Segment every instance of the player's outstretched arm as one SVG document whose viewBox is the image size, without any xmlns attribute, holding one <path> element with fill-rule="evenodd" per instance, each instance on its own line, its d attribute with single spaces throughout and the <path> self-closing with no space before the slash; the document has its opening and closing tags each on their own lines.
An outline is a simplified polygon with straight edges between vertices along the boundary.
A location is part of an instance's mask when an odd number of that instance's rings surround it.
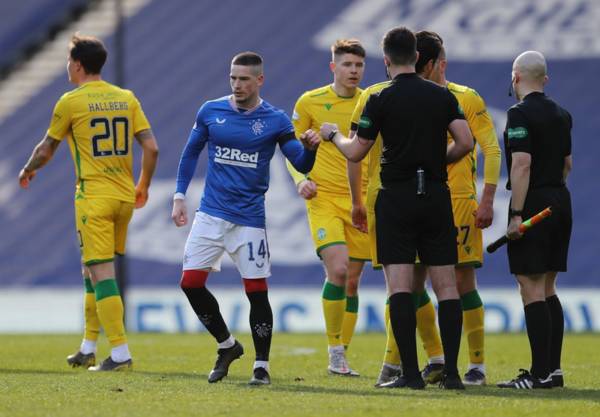
<svg viewBox="0 0 600 417">
<path fill-rule="evenodd" d="M 368 153 L 374 142 L 371 140 L 367 140 L 356 135 L 352 138 L 347 138 L 340 133 L 336 124 L 330 123 L 323 123 L 321 126 L 320 133 L 324 141 L 330 141 L 335 144 L 342 154 L 349 160 L 353 162 L 360 162 Z"/>
<path fill-rule="evenodd" d="M 136 196 L 135 207 L 139 209 L 143 207 L 146 203 L 149 195 L 148 192 L 158 159 L 159 149 L 155 137 L 150 129 L 145 129 L 135 134 L 136 139 L 142 148 L 142 166 L 139 178 L 135 188 Z"/>
<path fill-rule="evenodd" d="M 288 135 L 280 143 L 280 149 L 286 158 L 297 171 L 305 174 L 311 171 L 314 165 L 316 155 L 316 151 L 320 143 L 320 139 L 316 133 L 309 129 L 301 135 L 297 140 Z"/>
<path fill-rule="evenodd" d="M 56 150 L 60 143 L 61 142 L 47 135 L 35 147 L 29 160 L 21 170 L 19 174 L 19 183 L 21 187 L 25 189 L 29 187 L 29 183 L 36 176 L 36 171 L 48 163 L 52 158 Z"/>
</svg>

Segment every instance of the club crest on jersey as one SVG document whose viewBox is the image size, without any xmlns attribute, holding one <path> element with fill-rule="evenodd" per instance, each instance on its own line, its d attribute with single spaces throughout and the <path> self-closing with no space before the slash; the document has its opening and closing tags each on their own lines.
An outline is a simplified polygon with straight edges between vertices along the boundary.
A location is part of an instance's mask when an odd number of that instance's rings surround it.
<svg viewBox="0 0 600 417">
<path fill-rule="evenodd" d="M 257 136 L 263 134 L 266 124 L 260 119 L 256 119 L 251 122 L 250 122 L 252 130 L 253 133 Z"/>
</svg>

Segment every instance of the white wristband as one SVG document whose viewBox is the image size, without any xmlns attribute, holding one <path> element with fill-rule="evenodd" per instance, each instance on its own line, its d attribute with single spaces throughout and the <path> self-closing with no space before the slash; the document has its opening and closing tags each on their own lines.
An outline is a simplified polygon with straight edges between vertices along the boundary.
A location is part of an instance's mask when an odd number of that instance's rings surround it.
<svg viewBox="0 0 600 417">
<path fill-rule="evenodd" d="M 174 200 L 185 200 L 185 194 L 178 192 L 174 194 L 173 199 Z"/>
</svg>

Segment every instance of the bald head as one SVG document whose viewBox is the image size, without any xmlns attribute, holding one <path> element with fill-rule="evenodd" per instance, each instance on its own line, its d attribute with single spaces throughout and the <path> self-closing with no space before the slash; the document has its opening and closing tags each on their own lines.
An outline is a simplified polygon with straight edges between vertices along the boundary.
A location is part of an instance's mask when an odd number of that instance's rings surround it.
<svg viewBox="0 0 600 417">
<path fill-rule="evenodd" d="M 519 55 L 515 60 L 513 64 L 513 71 L 518 74 L 525 80 L 532 82 L 539 82 L 544 83 L 546 78 L 547 72 L 546 60 L 541 52 L 533 51 L 526 51 Z"/>
</svg>

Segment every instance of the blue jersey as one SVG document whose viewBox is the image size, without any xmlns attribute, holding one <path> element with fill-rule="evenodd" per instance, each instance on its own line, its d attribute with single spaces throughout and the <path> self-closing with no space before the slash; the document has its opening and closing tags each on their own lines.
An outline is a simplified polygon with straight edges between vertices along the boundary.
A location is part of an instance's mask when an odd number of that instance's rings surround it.
<svg viewBox="0 0 600 417">
<path fill-rule="evenodd" d="M 205 145 L 208 144 L 208 167 L 204 192 L 198 210 L 240 225 L 265 228 L 265 217 L 264 196 L 269 186 L 269 164 L 278 143 L 282 151 L 298 171 L 306 173 L 312 169 L 316 152 L 306 150 L 296 138 L 293 126 L 288 116 L 281 110 L 264 101 L 256 108 L 250 111 L 242 112 L 238 111 L 230 100 L 230 95 L 222 98 L 204 103 L 198 111 L 195 123 L 181 157 L 178 170 L 176 192 L 185 193 L 193 176 L 198 157 Z"/>
</svg>

